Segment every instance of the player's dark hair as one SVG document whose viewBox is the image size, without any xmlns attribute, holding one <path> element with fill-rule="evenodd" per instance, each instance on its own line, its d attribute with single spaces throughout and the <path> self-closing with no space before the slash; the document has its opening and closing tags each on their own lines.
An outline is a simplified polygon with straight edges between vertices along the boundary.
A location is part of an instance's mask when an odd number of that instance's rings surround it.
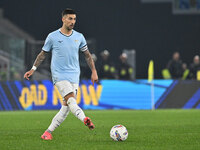
<svg viewBox="0 0 200 150">
<path fill-rule="evenodd" d="M 67 9 L 63 10 L 62 14 L 62 18 L 64 15 L 71 14 L 76 14 L 76 13 L 73 9 L 69 8 L 65 8 Z"/>
</svg>

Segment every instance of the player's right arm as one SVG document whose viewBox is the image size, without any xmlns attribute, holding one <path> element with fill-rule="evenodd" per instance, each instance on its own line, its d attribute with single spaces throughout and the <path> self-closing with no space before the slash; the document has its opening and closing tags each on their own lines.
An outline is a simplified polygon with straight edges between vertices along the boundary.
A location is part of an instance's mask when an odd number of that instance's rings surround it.
<svg viewBox="0 0 200 150">
<path fill-rule="evenodd" d="M 33 74 L 37 68 L 38 66 L 39 68 L 39 66 L 44 60 L 46 58 L 47 52 L 46 52 L 42 50 L 38 55 L 34 63 L 32 68 L 24 74 L 24 79 L 25 77 L 28 81 L 29 79 L 29 78 L 32 74 L 33 76 Z"/>
</svg>

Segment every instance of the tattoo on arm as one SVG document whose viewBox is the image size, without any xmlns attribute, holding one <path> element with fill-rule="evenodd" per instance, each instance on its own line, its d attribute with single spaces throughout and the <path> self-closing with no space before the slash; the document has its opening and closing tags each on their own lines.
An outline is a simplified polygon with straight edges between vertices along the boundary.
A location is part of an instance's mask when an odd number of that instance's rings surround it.
<svg viewBox="0 0 200 150">
<path fill-rule="evenodd" d="M 38 55 L 33 65 L 37 67 L 43 62 L 46 57 L 47 52 L 46 54 L 46 52 L 42 50 Z"/>
<path fill-rule="evenodd" d="M 94 62 L 90 53 L 87 49 L 86 51 L 84 51 L 86 61 L 91 70 L 96 70 Z"/>
</svg>

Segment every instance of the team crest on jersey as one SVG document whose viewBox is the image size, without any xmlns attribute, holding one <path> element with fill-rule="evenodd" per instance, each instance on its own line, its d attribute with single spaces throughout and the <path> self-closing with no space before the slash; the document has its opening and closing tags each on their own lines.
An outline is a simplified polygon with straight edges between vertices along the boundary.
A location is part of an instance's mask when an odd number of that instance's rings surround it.
<svg viewBox="0 0 200 150">
<path fill-rule="evenodd" d="M 78 42 L 78 40 L 75 40 L 75 42 Z"/>
</svg>

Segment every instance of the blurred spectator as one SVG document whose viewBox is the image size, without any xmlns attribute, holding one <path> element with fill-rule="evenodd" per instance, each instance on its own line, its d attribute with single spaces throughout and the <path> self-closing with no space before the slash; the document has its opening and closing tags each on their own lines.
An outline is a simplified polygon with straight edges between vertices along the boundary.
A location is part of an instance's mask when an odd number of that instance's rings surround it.
<svg viewBox="0 0 200 150">
<path fill-rule="evenodd" d="M 188 68 L 186 63 L 183 63 L 182 66 L 183 71 L 182 76 L 182 80 L 189 79 L 189 72 L 190 72 Z"/>
<path fill-rule="evenodd" d="M 109 55 L 110 57 L 110 54 L 108 50 L 103 50 L 105 51 L 102 51 L 100 55 L 101 57 L 101 59 L 99 59 L 97 67 L 98 72 L 100 80 L 101 79 L 115 79 L 117 78 L 117 74 L 115 66 L 113 62 L 111 61 Z"/>
<path fill-rule="evenodd" d="M 182 77 L 183 70 L 182 65 L 182 61 L 180 60 L 180 56 L 179 52 L 175 52 L 174 54 L 173 52 L 172 60 L 169 61 L 167 65 L 167 68 L 169 71 L 172 79 L 178 79 Z"/>
<path fill-rule="evenodd" d="M 200 70 L 200 59 L 198 55 L 196 55 L 195 57 L 194 55 L 193 61 L 192 65 L 191 63 L 189 70 L 190 68 L 190 74 L 189 75 L 191 79 L 196 79 L 197 77 L 197 71 Z"/>
<path fill-rule="evenodd" d="M 166 68 L 162 69 L 162 72 L 161 72 L 164 79 L 171 79 L 171 75 L 168 69 Z"/>
<path fill-rule="evenodd" d="M 131 80 L 131 76 L 133 72 L 133 68 L 128 65 L 127 62 L 127 54 L 126 53 L 122 53 L 120 56 L 120 64 L 118 66 L 119 75 L 119 79 L 126 80 Z"/>
</svg>

